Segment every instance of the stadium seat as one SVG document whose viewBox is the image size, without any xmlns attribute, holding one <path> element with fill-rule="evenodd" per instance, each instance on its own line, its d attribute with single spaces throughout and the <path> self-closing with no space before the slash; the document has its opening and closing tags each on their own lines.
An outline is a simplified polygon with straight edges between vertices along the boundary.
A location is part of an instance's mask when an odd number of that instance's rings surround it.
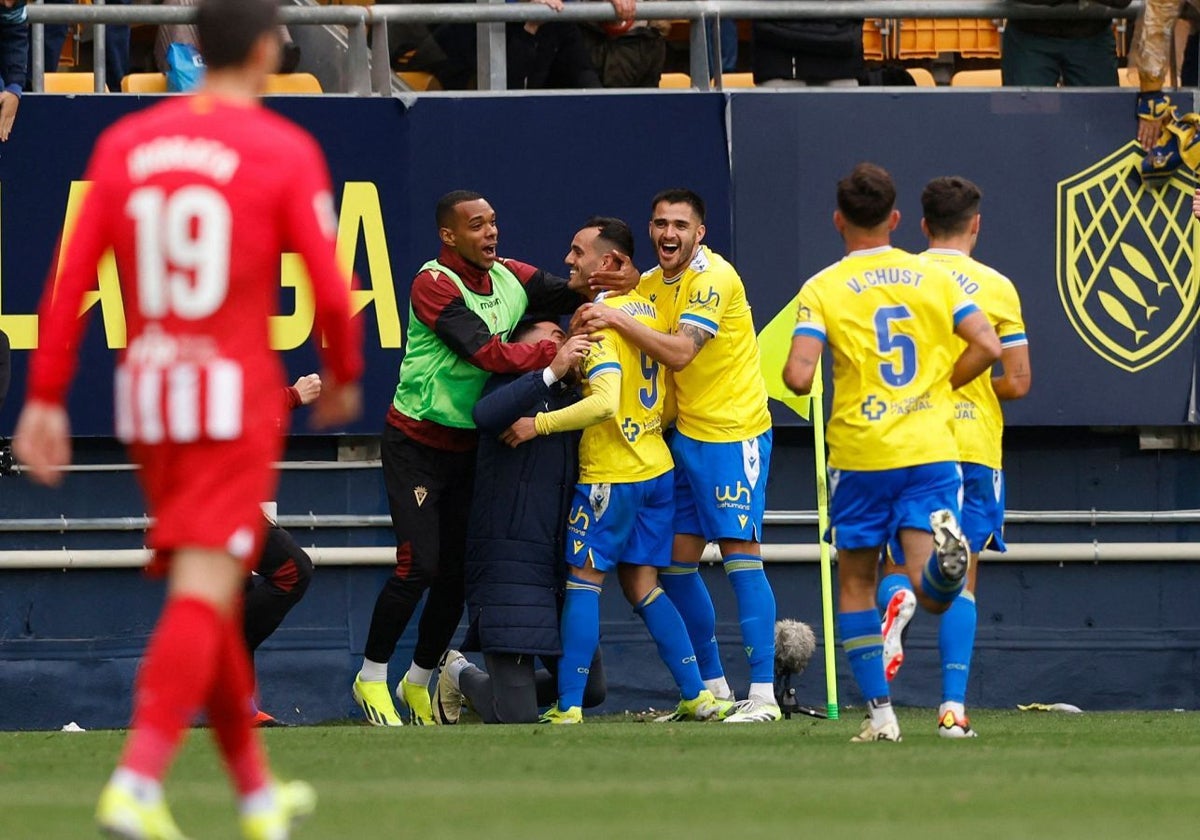
<svg viewBox="0 0 1200 840">
<path fill-rule="evenodd" d="M 898 19 L 895 26 L 896 38 L 896 58 L 903 60 L 923 58 L 934 58 L 945 53 L 956 54 L 966 58 L 1000 58 L 1001 51 L 1000 21 L 989 19 Z"/>
<path fill-rule="evenodd" d="M 94 93 L 95 79 L 93 73 L 75 72 L 46 72 L 44 76 L 44 84 L 43 89 L 45 93 L 68 94 L 79 94 Z"/>
<path fill-rule="evenodd" d="M 665 89 L 685 89 L 692 87 L 690 75 L 683 73 L 663 73 L 660 78 L 658 87 Z"/>
<path fill-rule="evenodd" d="M 874 18 L 866 18 L 863 23 L 863 34 L 862 39 L 863 43 L 864 59 L 870 61 L 884 60 L 887 56 L 888 46 L 885 32 L 890 34 L 892 30 L 890 20 L 886 20 Z"/>
<path fill-rule="evenodd" d="M 164 93 L 168 92 L 166 76 L 162 73 L 130 73 L 121 80 L 121 91 L 127 93 Z"/>
<path fill-rule="evenodd" d="M 1120 87 L 1140 87 L 1137 71 L 1135 68 L 1127 67 L 1120 67 L 1118 70 L 1118 79 Z"/>
<path fill-rule="evenodd" d="M 398 71 L 396 76 L 405 84 L 414 91 L 419 92 L 442 89 L 435 76 L 431 73 L 419 71 Z"/>
<path fill-rule="evenodd" d="M 723 88 L 745 88 L 754 87 L 753 73 L 749 72 L 722 73 L 722 84 Z"/>
<path fill-rule="evenodd" d="M 309 73 L 291 73 L 287 74 L 273 74 L 268 76 L 265 93 L 269 95 L 288 94 L 321 94 L 323 90 L 317 78 Z"/>
<path fill-rule="evenodd" d="M 917 67 L 906 68 L 908 73 L 913 79 L 917 86 L 924 87 L 936 87 L 937 83 L 932 74 L 928 69 Z"/>
<path fill-rule="evenodd" d="M 955 72 L 951 79 L 951 86 L 960 87 L 1000 87 L 1002 83 L 1001 69 L 990 69 L 988 70 L 967 70 Z"/>
</svg>

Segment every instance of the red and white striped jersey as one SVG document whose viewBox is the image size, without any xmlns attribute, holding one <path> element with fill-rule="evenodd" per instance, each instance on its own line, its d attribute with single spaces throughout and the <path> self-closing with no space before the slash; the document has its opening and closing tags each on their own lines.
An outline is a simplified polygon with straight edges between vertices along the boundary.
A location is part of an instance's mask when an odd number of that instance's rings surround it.
<svg viewBox="0 0 1200 840">
<path fill-rule="evenodd" d="M 315 140 L 299 127 L 260 106 L 203 95 L 172 100 L 123 119 L 100 135 L 85 177 L 92 183 L 58 269 L 57 289 L 49 283 L 41 305 L 39 346 L 30 364 L 29 398 L 61 403 L 72 376 L 85 319 L 78 316 L 83 295 L 96 284 L 96 264 L 106 249 L 114 249 L 124 301 L 128 340 L 115 377 L 116 432 L 124 441 L 145 443 L 231 440 L 282 415 L 283 370 L 269 344 L 268 323 L 278 304 L 281 252 L 300 253 L 312 282 L 317 312 L 315 335 L 324 337 L 323 362 L 338 382 L 354 381 L 362 371 L 360 329 L 349 317 L 349 280 L 334 261 L 335 222 L 327 167 Z"/>
</svg>

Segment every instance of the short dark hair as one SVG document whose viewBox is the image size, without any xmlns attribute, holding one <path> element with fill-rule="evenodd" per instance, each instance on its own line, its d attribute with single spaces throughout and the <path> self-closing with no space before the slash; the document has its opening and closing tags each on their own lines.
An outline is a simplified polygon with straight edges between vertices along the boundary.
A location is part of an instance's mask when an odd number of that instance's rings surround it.
<svg viewBox="0 0 1200 840">
<path fill-rule="evenodd" d="M 689 204 L 702 225 L 705 220 L 705 205 L 703 199 L 694 191 L 684 188 L 670 188 L 662 191 L 655 195 L 651 203 L 651 215 L 653 216 L 654 210 L 660 203 L 677 204 Z"/>
<path fill-rule="evenodd" d="M 958 176 L 947 176 L 933 179 L 925 187 L 921 196 L 923 215 L 930 235 L 935 237 L 961 234 L 966 231 L 973 217 L 978 213 L 982 195 L 980 188 L 968 179 Z"/>
<path fill-rule="evenodd" d="M 519 343 L 541 323 L 549 322 L 561 327 L 558 316 L 547 313 L 534 312 L 525 314 L 512 329 L 507 339 L 507 343 Z"/>
<path fill-rule="evenodd" d="M 584 229 L 598 228 L 598 239 L 603 240 L 606 246 L 603 250 L 616 250 L 631 259 L 634 255 L 634 238 L 632 232 L 627 223 L 620 219 L 613 217 L 593 216 L 584 223 Z"/>
<path fill-rule="evenodd" d="M 843 217 L 854 226 L 866 229 L 874 228 L 886 220 L 894 208 L 896 197 L 896 190 L 890 174 L 878 165 L 865 162 L 857 165 L 849 175 L 837 183 L 837 206 Z"/>
<path fill-rule="evenodd" d="M 436 221 L 438 228 L 449 227 L 453 219 L 453 212 L 456 206 L 462 203 L 484 199 L 485 197 L 478 192 L 460 189 L 448 192 L 439 199 L 436 206 Z"/>
<path fill-rule="evenodd" d="M 255 43 L 265 34 L 272 31 L 278 24 L 278 0 L 201 0 L 196 15 L 196 29 L 201 53 L 208 69 L 219 69 L 241 65 L 246 62 Z"/>
</svg>

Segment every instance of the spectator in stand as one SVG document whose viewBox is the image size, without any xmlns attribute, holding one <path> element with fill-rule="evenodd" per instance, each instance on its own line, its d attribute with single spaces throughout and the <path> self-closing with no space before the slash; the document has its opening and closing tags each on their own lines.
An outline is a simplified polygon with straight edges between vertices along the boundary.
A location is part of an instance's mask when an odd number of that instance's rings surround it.
<svg viewBox="0 0 1200 840">
<path fill-rule="evenodd" d="M 1200 25 L 1200 9 L 1195 4 L 1194 0 L 1185 0 L 1181 7 L 1180 16 L 1174 27 L 1175 52 L 1179 69 L 1179 82 L 1181 86 L 1194 87 L 1200 84 L 1200 72 L 1198 72 L 1198 44 L 1197 29 Z"/>
<path fill-rule="evenodd" d="M 128 74 L 130 67 L 130 26 L 109 24 L 105 28 L 105 61 L 106 83 L 109 91 L 119 91 L 122 79 Z M 57 71 L 63 49 L 70 27 L 65 24 L 47 24 L 44 28 L 44 72 L 53 72 Z M 129 5 L 132 0 L 105 0 L 105 5 Z M 48 4 L 69 5 L 76 0 L 43 0 Z"/>
<path fill-rule="evenodd" d="M 865 67 L 862 37 L 863 19 L 793 19 L 788 20 L 758 20 L 753 23 L 753 72 L 755 85 L 778 86 L 809 86 L 856 87 Z"/>
<path fill-rule="evenodd" d="M 165 24 L 158 27 L 154 50 L 155 64 L 159 71 L 164 73 L 168 71 L 168 51 L 171 45 L 176 43 L 197 46 L 196 28 L 194 24 Z M 290 73 L 296 71 L 300 58 L 300 47 L 293 42 L 286 26 L 281 25 L 278 29 L 281 39 L 282 51 L 279 72 Z M 200 0 L 136 0 L 140 4 L 192 7 L 197 6 Z"/>
<path fill-rule="evenodd" d="M 1163 85 L 1171 79 L 1172 39 L 1183 5 L 1179 0 L 1147 0 L 1137 20 L 1136 33 L 1130 51 L 1129 64 L 1137 70 L 1140 90 L 1137 102 L 1138 129 L 1137 138 L 1143 149 L 1149 152 L 1158 141 L 1164 125 L 1172 115 L 1170 99 L 1163 94 Z"/>
<path fill-rule="evenodd" d="M 598 88 L 602 86 L 600 78 L 589 54 L 580 27 L 575 23 L 554 21 L 546 23 L 531 22 L 506 24 L 507 66 L 507 89 Z M 476 24 L 450 24 L 435 28 L 433 37 L 445 55 L 445 61 L 431 69 L 442 87 L 448 90 L 459 90 L 477 87 L 476 46 Z M 632 16 L 635 6 L 634 0 L 610 0 L 619 14 Z M 560 11 L 563 7 L 563 0 L 527 0 Z"/>
<path fill-rule="evenodd" d="M 5 141 L 9 138 L 20 102 L 21 92 L 27 80 L 28 72 L 28 48 L 29 34 L 24 0 L 0 0 L 0 142 Z"/>
<path fill-rule="evenodd" d="M 1078 19 L 1010 19 L 1003 33 L 1001 68 L 1003 84 L 1007 86 L 1067 86 L 1100 87 L 1118 85 L 1115 41 L 1110 18 L 1082 18 Z M 1022 0 L 1027 4 L 1044 6 L 1077 5 L 1075 0 Z M 1116 9 L 1126 8 L 1132 0 L 1095 0 L 1098 4 Z"/>
<path fill-rule="evenodd" d="M 634 0 L 612 0 L 620 20 L 586 25 L 582 30 L 589 47 L 591 59 L 605 88 L 656 88 L 659 84 L 666 59 L 666 36 L 670 30 L 670 21 L 664 20 L 632 20 L 635 4 Z"/>
<path fill-rule="evenodd" d="M 714 30 L 714 24 L 710 21 L 707 25 L 709 64 L 713 77 L 717 74 L 717 64 L 714 45 L 719 37 L 721 53 L 720 73 L 736 72 L 737 67 L 739 43 L 737 21 L 724 18 L 720 20 L 719 31 Z"/>
</svg>

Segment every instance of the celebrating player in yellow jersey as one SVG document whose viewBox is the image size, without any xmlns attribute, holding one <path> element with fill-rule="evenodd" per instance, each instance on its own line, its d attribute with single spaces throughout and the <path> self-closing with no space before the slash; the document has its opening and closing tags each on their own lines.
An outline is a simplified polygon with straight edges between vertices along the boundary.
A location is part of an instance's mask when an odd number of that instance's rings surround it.
<svg viewBox="0 0 1200 840">
<path fill-rule="evenodd" d="M 606 572 L 616 569 L 624 593 L 646 625 L 681 692 L 680 708 L 690 717 L 707 720 L 723 709 L 703 682 L 683 619 L 658 584 L 658 569 L 671 563 L 671 521 L 674 513 L 672 457 L 662 435 L 662 415 L 666 394 L 666 377 L 662 365 L 611 329 L 602 329 L 583 364 L 585 399 L 571 406 L 520 420 L 505 435 L 514 446 L 536 435 L 582 428 L 579 476 L 567 529 L 566 561 L 569 568 L 561 627 L 563 654 L 559 664 L 559 702 L 543 716 L 543 722 L 565 724 L 582 722 L 582 695 L 599 638 L 599 596 Z M 628 225 L 617 219 L 598 217 L 590 219 L 574 238 L 566 260 L 573 278 L 611 267 L 611 251 L 632 258 L 634 243 Z M 663 325 L 654 303 L 634 292 L 602 299 L 597 305 L 621 314 L 648 330 L 659 331 Z"/>
<path fill-rule="evenodd" d="M 975 737 L 965 711 L 965 698 L 977 620 L 975 597 L 979 550 L 1006 551 L 1002 536 L 1005 501 L 1001 448 L 1004 421 L 999 401 L 1022 398 L 1029 390 L 1031 376 L 1028 347 L 1018 294 L 1010 279 L 969 257 L 979 233 L 981 192 L 975 184 L 961 177 L 941 177 L 929 182 L 922 193 L 922 228 L 930 243 L 924 256 L 949 271 L 962 290 L 982 309 L 1000 338 L 1002 372 L 996 377 L 986 372 L 956 390 L 954 432 L 963 474 L 962 529 L 973 549 L 965 588 L 942 616 L 939 633 L 943 694 L 938 716 L 938 735 L 952 738 Z M 876 594 L 883 617 L 882 628 L 886 676 L 891 681 L 903 661 L 902 634 L 917 604 L 906 574 L 890 562 Z M 891 559 L 903 563 L 903 553 L 893 543 Z"/>
<path fill-rule="evenodd" d="M 833 407 L 828 427 L 832 536 L 838 548 L 839 631 L 857 683 L 869 707 L 869 716 L 855 741 L 900 741 L 901 735 L 891 703 L 883 663 L 879 613 L 875 601 L 879 553 L 896 528 L 905 556 L 923 560 L 907 566 L 918 601 L 933 612 L 943 613 L 963 588 L 969 550 L 956 522 L 962 484 L 952 426 L 955 405 L 951 390 L 982 374 L 1000 355 L 999 339 L 983 314 L 939 265 L 890 246 L 890 234 L 900 222 L 891 175 L 874 164 L 862 163 L 838 184 L 834 223 L 845 243 L 846 257 L 809 279 L 802 287 L 792 347 L 784 371 L 784 382 L 799 395 L 809 393 L 824 345 L 833 352 Z"/>
<path fill-rule="evenodd" d="M 590 329 L 612 328 L 670 371 L 677 406 L 676 429 L 670 444 L 676 467 L 673 561 L 661 576 L 662 585 L 683 616 L 706 684 L 720 700 L 734 700 L 718 654 L 712 601 L 697 570 L 706 543 L 717 541 L 738 605 L 739 618 L 750 667 L 749 698 L 722 710 L 725 722 L 769 722 L 782 718 L 773 690 L 775 599 L 763 570 L 760 546 L 772 439 L 771 424 L 753 320 L 742 281 L 733 266 L 703 244 L 705 212 L 703 200 L 691 190 L 673 189 L 660 192 L 651 203 L 650 233 L 659 265 L 644 275 L 637 289 L 665 315 L 669 332 L 658 332 L 617 310 L 591 306 L 584 321 Z M 683 709 L 662 719 L 687 717 Z"/>
</svg>

